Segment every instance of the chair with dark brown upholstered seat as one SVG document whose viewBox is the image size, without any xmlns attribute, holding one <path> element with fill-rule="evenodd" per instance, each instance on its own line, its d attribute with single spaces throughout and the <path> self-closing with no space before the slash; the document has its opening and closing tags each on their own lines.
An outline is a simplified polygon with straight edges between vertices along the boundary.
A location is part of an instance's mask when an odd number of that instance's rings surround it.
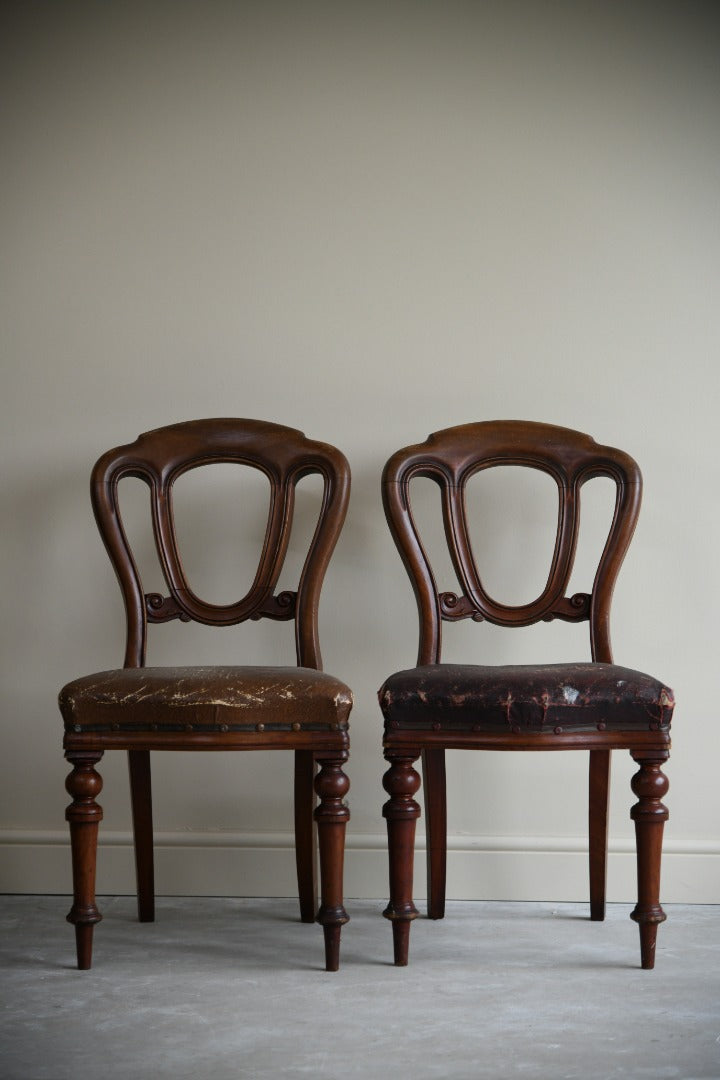
<svg viewBox="0 0 720 1080">
<path fill-rule="evenodd" d="M 412 763 L 422 754 L 428 861 L 428 915 L 435 920 L 444 916 L 446 851 L 445 749 L 589 750 L 589 831 L 591 919 L 604 919 L 610 758 L 612 749 L 627 749 L 640 767 L 631 784 L 638 800 L 631 813 L 637 833 L 638 903 L 631 915 L 640 925 L 642 967 L 653 968 L 657 925 L 666 918 L 659 902 L 661 843 L 667 811 L 661 800 L 669 787 L 660 767 L 669 756 L 673 694 L 661 680 L 613 663 L 609 629 L 610 604 L 615 581 L 634 530 L 641 500 L 641 475 L 635 462 L 624 452 L 596 444 L 590 437 L 567 429 L 533 422 L 501 421 L 465 425 L 434 433 L 425 442 L 399 451 L 387 463 L 382 480 L 386 516 L 415 592 L 421 622 L 417 667 L 390 675 L 378 694 L 385 721 L 385 755 L 390 765 L 383 782 L 390 797 L 384 808 L 388 831 L 391 897 L 385 914 L 392 922 L 396 965 L 407 964 L 410 922 L 418 915 L 411 896 L 415 824 L 421 810 L 413 797 L 421 783 Z M 556 481 L 559 495 L 558 525 L 551 567 L 544 591 L 534 602 L 517 607 L 498 603 L 484 590 L 469 537 L 466 501 L 466 482 L 481 470 L 502 465 L 524 466 L 545 472 Z M 589 621 L 592 662 L 533 666 L 492 666 L 441 664 L 441 621 L 466 618 L 512 628 L 558 618 L 572 622 Z M 590 594 L 565 595 L 573 565 L 579 525 L 580 488 L 597 475 L 609 477 L 616 485 L 615 511 Z M 462 594 L 439 591 L 411 509 L 410 484 L 415 477 L 430 478 L 440 486 L 445 533 Z"/>
<path fill-rule="evenodd" d="M 192 421 L 151 431 L 101 457 L 93 471 L 91 489 L 95 517 L 121 586 L 127 617 L 127 643 L 124 667 L 79 678 L 62 689 L 59 703 L 65 723 L 64 751 L 73 768 L 65 784 L 73 800 L 67 811 L 72 843 L 74 901 L 67 920 L 75 924 L 79 968 L 91 966 L 93 927 L 101 918 L 95 903 L 95 870 L 98 827 L 103 812 L 95 800 L 103 785 L 95 767 L 107 749 L 128 750 L 140 921 L 154 920 L 154 891 L 150 759 L 151 750 L 294 750 L 296 860 L 302 921 L 323 924 L 327 970 L 338 969 L 341 926 L 347 921 L 342 892 L 344 837 L 349 812 L 342 800 L 349 786 L 342 768 L 348 757 L 351 692 L 340 680 L 322 672 L 317 623 L 319 597 L 325 571 L 345 518 L 351 480 L 347 460 L 334 447 L 309 440 L 296 429 L 253 420 L 220 419 Z M 173 485 L 186 471 L 216 463 L 232 463 L 262 472 L 269 482 L 270 506 L 260 562 L 249 592 L 240 600 L 227 605 L 206 604 L 190 589 L 179 554 L 173 512 Z M 223 627 L 261 618 L 295 621 L 297 666 L 145 667 L 147 624 L 177 619 Z M 145 593 L 120 515 L 118 484 L 123 477 L 137 477 L 150 487 L 154 540 L 169 594 Z M 317 522 L 296 591 L 274 593 L 289 545 L 296 482 L 314 472 L 322 477 L 323 491 Z M 321 904 L 317 910 L 315 821 L 320 854 Z"/>
</svg>

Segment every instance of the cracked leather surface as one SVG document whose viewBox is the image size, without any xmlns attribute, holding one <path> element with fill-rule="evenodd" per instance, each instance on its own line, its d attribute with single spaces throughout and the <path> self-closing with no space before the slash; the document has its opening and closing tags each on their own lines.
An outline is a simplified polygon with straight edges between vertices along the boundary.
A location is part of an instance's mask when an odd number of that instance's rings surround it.
<svg viewBox="0 0 720 1080">
<path fill-rule="evenodd" d="M 66 729 L 75 731 L 210 730 L 250 730 L 262 723 L 267 731 L 292 729 L 294 724 L 303 730 L 320 730 L 347 726 L 353 696 L 346 685 L 334 677 L 310 668 L 246 666 L 149 667 L 109 670 L 78 679 L 66 685 L 60 693 L 59 702 Z"/>
<path fill-rule="evenodd" d="M 674 695 L 666 685 L 649 675 L 613 664 L 593 663 L 492 666 L 452 664 L 427 665 L 397 672 L 386 680 L 378 694 L 381 708 L 387 724 L 394 729 L 426 730 L 434 727 L 492 732 L 576 732 L 594 729 L 613 731 L 669 730 L 674 704 Z"/>
</svg>

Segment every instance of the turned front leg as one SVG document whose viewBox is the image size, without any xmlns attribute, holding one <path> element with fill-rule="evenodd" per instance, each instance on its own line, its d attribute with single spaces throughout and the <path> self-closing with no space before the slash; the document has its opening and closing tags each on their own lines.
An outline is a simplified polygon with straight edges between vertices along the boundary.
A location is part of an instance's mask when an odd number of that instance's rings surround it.
<svg viewBox="0 0 720 1080">
<path fill-rule="evenodd" d="M 639 923 L 641 943 L 641 962 L 643 970 L 654 968 L 656 939 L 658 925 L 665 920 L 666 916 L 659 901 L 662 842 L 664 824 L 668 817 L 668 810 L 661 801 L 669 786 L 668 778 L 661 772 L 661 766 L 669 756 L 667 752 L 661 752 L 651 755 L 646 751 L 630 752 L 641 769 L 632 777 L 631 786 L 639 801 L 631 808 L 631 817 L 635 823 L 637 850 L 638 902 L 630 917 Z"/>
<path fill-rule="evenodd" d="M 343 799 L 349 789 L 349 780 L 342 768 L 348 756 L 345 751 L 328 758 L 318 757 L 320 769 L 314 780 L 315 789 L 320 801 L 314 812 L 314 817 L 317 824 L 320 861 L 321 903 L 316 920 L 324 927 L 326 971 L 338 971 L 341 927 L 350 920 L 343 905 L 343 868 L 346 825 L 350 815 Z"/>
<path fill-rule="evenodd" d="M 383 778 L 383 785 L 390 797 L 383 807 L 383 815 L 387 820 L 389 861 L 390 899 L 383 915 L 392 921 L 394 954 L 394 962 L 398 967 L 407 965 L 408 957 L 410 924 L 419 915 L 413 901 L 413 870 L 416 821 L 420 814 L 420 807 L 413 797 L 420 786 L 420 776 L 412 766 L 420 752 L 402 752 L 386 751 L 385 756 L 390 766 Z"/>
<path fill-rule="evenodd" d="M 94 800 L 102 788 L 102 780 L 94 767 L 102 757 L 102 752 L 68 752 L 65 757 L 74 766 L 66 781 L 66 789 L 74 801 L 66 808 L 66 819 L 69 823 L 71 841 L 74 899 L 67 920 L 75 925 L 78 969 L 85 970 L 91 968 L 93 927 L 102 917 L 95 904 L 96 859 L 98 827 L 103 815 L 101 807 Z"/>
</svg>

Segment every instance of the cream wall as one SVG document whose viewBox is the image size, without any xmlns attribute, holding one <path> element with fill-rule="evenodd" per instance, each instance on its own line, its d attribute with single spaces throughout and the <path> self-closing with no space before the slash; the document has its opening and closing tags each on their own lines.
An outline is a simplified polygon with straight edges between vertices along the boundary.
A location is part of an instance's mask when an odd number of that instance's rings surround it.
<svg viewBox="0 0 720 1080">
<path fill-rule="evenodd" d="M 667 678 L 678 696 L 663 893 L 668 901 L 720 900 L 717 672 L 718 519 L 716 433 L 720 331 L 720 158 L 718 22 L 712 5 L 414 3 L 60 4 L 5 3 L 2 15 L 2 410 L 3 602 L 0 694 L 4 768 L 0 796 L 0 887 L 8 891 L 69 891 L 58 688 L 72 676 L 121 663 L 123 631 L 120 595 L 91 520 L 88 471 L 101 450 L 164 422 L 236 414 L 285 422 L 344 448 L 354 472 L 351 511 L 324 592 L 321 615 L 325 665 L 355 688 L 346 892 L 351 896 L 386 894 L 377 687 L 384 675 L 415 660 L 414 601 L 381 515 L 378 474 L 391 451 L 445 425 L 512 416 L 571 425 L 631 451 L 643 466 L 647 489 L 641 523 L 615 595 L 615 659 Z M 450 755 L 450 895 L 571 900 L 585 896 L 583 755 Z M 292 893 L 289 756 L 155 755 L 159 892 Z M 479 518 L 509 558 L 489 569 L 500 598 L 528 599 L 543 573 L 518 540 L 520 525 L 545 520 L 533 486 L 486 492 L 493 518 Z M 150 661 L 292 659 L 287 626 L 221 632 L 177 626 L 155 629 Z M 552 626 L 514 634 L 465 625 L 448 633 L 449 658 L 558 659 L 587 656 L 584 629 Z M 132 883 L 125 760 L 105 757 L 100 891 L 130 891 Z M 634 890 L 628 756 L 616 754 L 609 895 L 628 901 Z M 228 577 L 234 551 L 220 534 L 187 529 L 194 561 L 210 545 L 209 593 Z M 591 545 L 605 491 L 589 513 Z M 425 890 L 419 853 L 417 894 Z"/>
</svg>

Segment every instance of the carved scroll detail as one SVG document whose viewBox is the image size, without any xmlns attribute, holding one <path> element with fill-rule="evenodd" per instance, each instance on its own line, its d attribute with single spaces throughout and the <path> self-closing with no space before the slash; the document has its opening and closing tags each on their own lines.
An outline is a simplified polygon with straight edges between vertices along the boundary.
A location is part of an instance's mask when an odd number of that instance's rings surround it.
<svg viewBox="0 0 720 1080">
<path fill-rule="evenodd" d="M 259 609 L 250 617 L 254 621 L 267 618 L 278 621 L 285 621 L 295 618 L 297 593 L 293 591 L 286 590 L 275 596 L 268 597 Z"/>
<path fill-rule="evenodd" d="M 152 623 L 162 623 L 177 619 L 186 622 L 191 621 L 189 615 L 180 607 L 175 599 L 171 596 L 165 597 L 158 593 L 145 594 L 145 605 L 148 621 Z"/>
<path fill-rule="evenodd" d="M 191 621 L 191 616 L 184 611 L 173 597 L 169 596 L 165 597 L 158 593 L 145 594 L 145 604 L 148 622 L 153 623 L 162 623 L 177 619 L 186 622 Z M 258 610 L 250 618 L 256 621 L 262 618 L 268 618 L 278 621 L 285 621 L 295 618 L 297 593 L 293 591 L 284 591 L 276 596 L 269 596 Z"/>
<path fill-rule="evenodd" d="M 591 600 L 591 595 L 586 593 L 576 593 L 571 597 L 562 597 L 555 604 L 552 609 L 542 616 L 543 621 L 550 622 L 556 619 L 571 622 L 579 622 L 589 619 Z M 466 595 L 458 595 L 453 592 L 444 592 L 439 594 L 440 610 L 442 619 L 446 621 L 457 621 L 469 618 L 476 622 L 483 622 L 485 617 L 477 608 L 471 599 Z"/>
<path fill-rule="evenodd" d="M 562 597 L 547 614 L 543 617 L 543 621 L 549 622 L 555 619 L 571 622 L 579 622 L 589 619 L 591 599 L 591 595 L 586 593 L 576 593 L 571 597 Z"/>
<path fill-rule="evenodd" d="M 457 621 L 469 618 L 476 622 L 484 621 L 484 617 L 466 595 L 459 596 L 452 592 L 444 592 L 439 595 L 440 609 L 442 618 L 447 621 Z"/>
</svg>

